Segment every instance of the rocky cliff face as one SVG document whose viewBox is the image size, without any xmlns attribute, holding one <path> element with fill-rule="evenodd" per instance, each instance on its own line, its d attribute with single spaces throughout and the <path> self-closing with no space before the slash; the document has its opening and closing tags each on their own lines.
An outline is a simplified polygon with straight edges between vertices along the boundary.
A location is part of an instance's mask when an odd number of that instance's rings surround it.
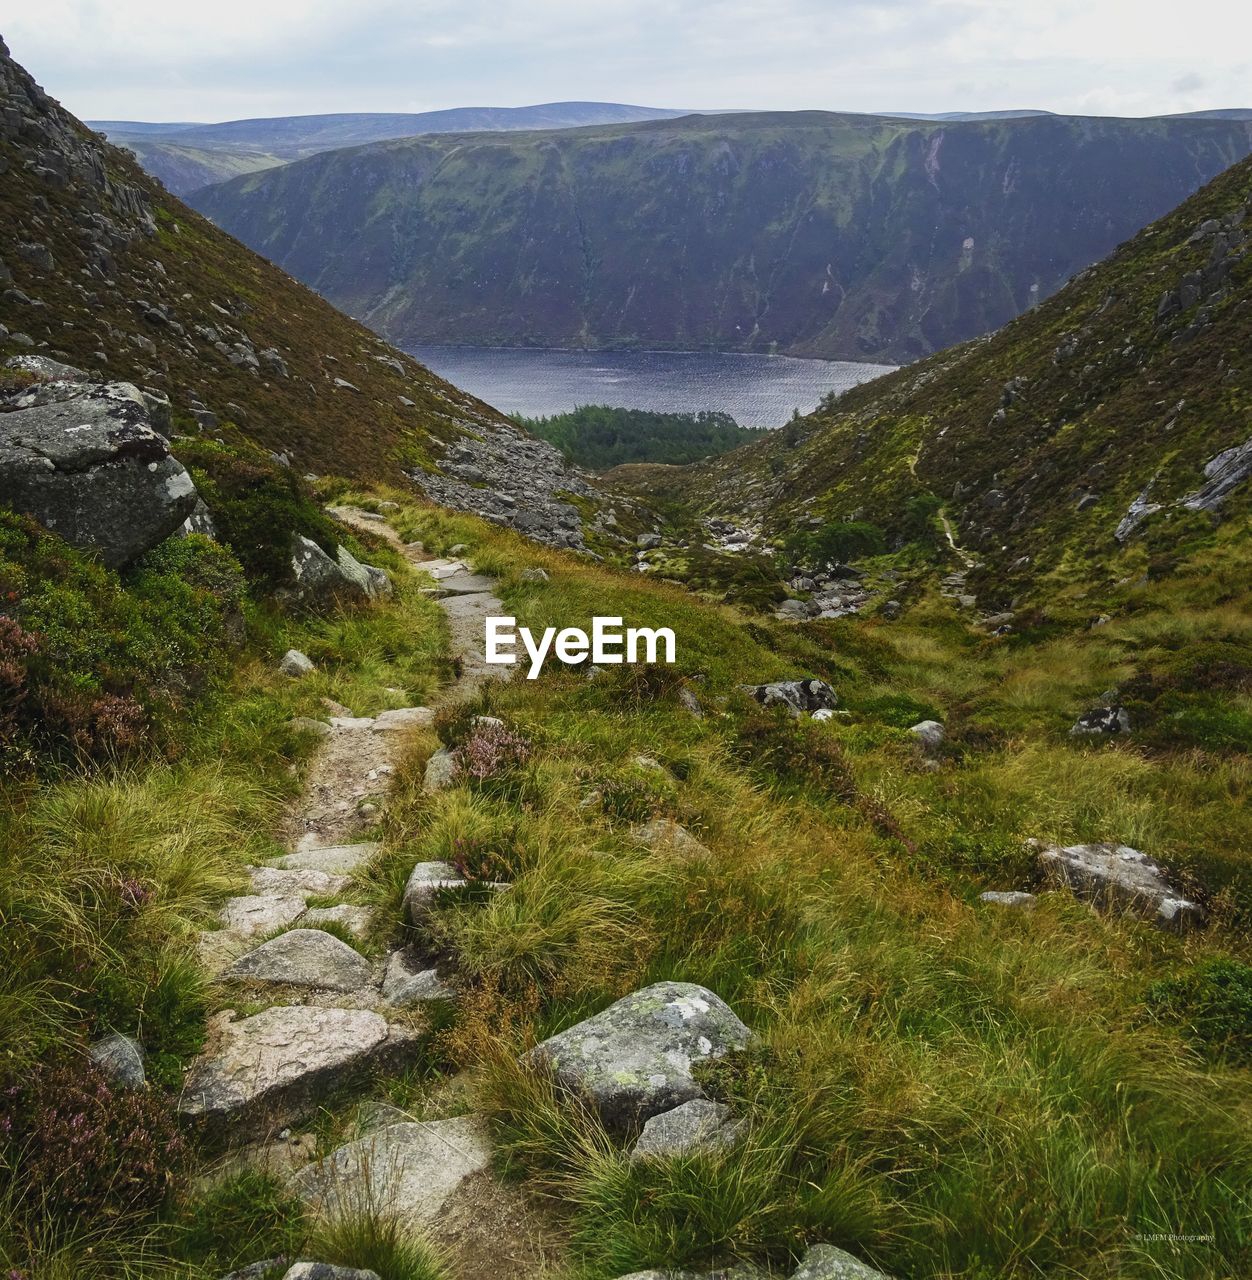
<svg viewBox="0 0 1252 1280">
<path fill-rule="evenodd" d="M 1126 120 L 1056 117 L 938 123 L 801 112 L 706 117 L 569 131 L 414 138 L 328 153 L 198 192 L 194 202 L 218 223 L 398 343 L 467 341 L 519 345 L 753 350 L 896 362 L 910 360 L 999 326 L 1027 309 L 1252 149 L 1252 122 L 1234 120 Z"/>
<path fill-rule="evenodd" d="M 442 482 L 440 470 L 451 449 L 485 450 L 508 474 L 510 454 L 526 454 L 526 475 L 548 494 L 577 491 L 597 501 L 590 484 L 567 470 L 557 451 L 539 447 L 489 406 L 447 384 L 189 210 L 140 169 L 131 156 L 90 131 L 36 85 L 0 42 L 0 360 L 13 357 L 67 366 L 96 388 L 128 383 L 150 416 L 151 428 L 172 440 L 175 457 L 186 438 L 258 445 L 299 474 L 331 473 L 404 484 L 406 472 L 421 476 L 433 498 L 478 509 L 482 501 L 467 486 Z M 19 439 L 38 415 L 33 402 L 18 404 L 37 374 L 10 366 L 2 374 L 5 409 L 22 408 L 18 418 L 5 415 L 0 500 L 32 506 L 32 453 Z M 547 502 L 530 505 L 525 521 L 502 506 L 492 516 L 556 545 L 583 546 L 581 512 Z M 55 469 L 38 482 L 65 484 L 70 469 Z M 87 402 L 72 388 L 60 399 L 83 407 Z M 113 561 L 127 556 L 121 533 Z"/>
</svg>

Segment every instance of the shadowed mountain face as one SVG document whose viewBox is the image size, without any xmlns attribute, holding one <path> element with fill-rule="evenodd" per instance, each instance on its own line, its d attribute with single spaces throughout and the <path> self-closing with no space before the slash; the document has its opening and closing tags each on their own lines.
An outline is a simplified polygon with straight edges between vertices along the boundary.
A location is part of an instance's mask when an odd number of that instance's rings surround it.
<svg viewBox="0 0 1252 1280">
<path fill-rule="evenodd" d="M 673 118 L 685 114 L 678 110 L 599 102 L 563 102 L 511 108 L 467 107 L 416 113 L 348 113 L 251 119 L 208 124 L 172 124 L 126 121 L 96 121 L 88 123 L 115 143 L 132 151 L 146 170 L 180 196 L 207 185 L 333 149 L 430 133 L 551 129 Z"/>
<path fill-rule="evenodd" d="M 815 112 L 705 117 L 558 132 L 424 137 L 329 153 L 197 192 L 192 201 L 218 223 L 394 341 L 781 351 L 834 358 L 906 361 L 993 328 L 1016 316 L 1252 149 L 1252 122 L 1221 120 L 1128 120 L 1045 116 L 942 124 Z"/>
</svg>

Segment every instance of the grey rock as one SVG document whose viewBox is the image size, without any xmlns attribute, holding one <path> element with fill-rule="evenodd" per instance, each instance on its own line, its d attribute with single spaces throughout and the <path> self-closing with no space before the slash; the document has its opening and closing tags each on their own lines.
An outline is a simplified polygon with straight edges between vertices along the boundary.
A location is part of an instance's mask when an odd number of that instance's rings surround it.
<svg viewBox="0 0 1252 1280">
<path fill-rule="evenodd" d="M 348 886 L 347 878 L 318 869 L 306 868 L 289 868 L 269 866 L 254 866 L 247 868 L 254 892 L 260 894 L 325 895 L 340 893 Z"/>
<path fill-rule="evenodd" d="M 383 570 L 357 561 L 341 544 L 336 551 L 336 562 L 344 577 L 357 585 L 367 600 L 378 601 L 390 598 L 393 593 L 393 588 L 389 577 Z"/>
<path fill-rule="evenodd" d="M 306 655 L 296 649 L 292 649 L 287 651 L 279 661 L 278 667 L 281 672 L 289 677 L 296 678 L 309 674 L 316 670 L 315 665 Z"/>
<path fill-rule="evenodd" d="M 1153 485 L 1149 484 L 1132 502 L 1114 532 L 1115 539 L 1120 543 L 1124 543 L 1145 520 L 1162 509 L 1161 504 L 1150 502 L 1148 497 Z"/>
<path fill-rule="evenodd" d="M 434 709 L 426 707 L 407 707 L 383 711 L 374 719 L 373 733 L 387 733 L 432 726 L 434 719 Z"/>
<path fill-rule="evenodd" d="M 33 376 L 41 382 L 58 381 L 84 383 L 90 381 L 90 377 L 85 371 L 42 355 L 16 355 L 5 360 L 4 367 L 26 373 Z"/>
<path fill-rule="evenodd" d="M 631 1154 L 632 1159 L 682 1155 L 697 1151 L 715 1150 L 734 1144 L 742 1130 L 742 1124 L 733 1120 L 729 1106 L 698 1097 L 669 1111 L 654 1116 L 645 1123 Z"/>
<path fill-rule="evenodd" d="M 821 679 L 807 678 L 756 685 L 747 685 L 739 687 L 763 706 L 785 706 L 794 716 L 824 708 L 833 709 L 837 707 L 837 698 L 833 689 Z"/>
<path fill-rule="evenodd" d="M 181 536 L 196 534 L 216 540 L 216 528 L 210 512 L 207 505 L 198 497 L 191 513 L 178 531 Z"/>
<path fill-rule="evenodd" d="M 596 1015 L 543 1042 L 525 1055 L 523 1062 L 532 1067 L 551 1069 L 560 1084 L 590 1100 L 608 1128 L 621 1129 L 704 1095 L 692 1075 L 693 1066 L 746 1046 L 751 1036 L 748 1029 L 716 994 L 695 984 L 664 981 L 630 994 Z"/>
<path fill-rule="evenodd" d="M 1223 451 L 1210 460 L 1204 468 L 1206 483 L 1199 489 L 1183 498 L 1180 503 L 1185 509 L 1211 511 L 1221 505 L 1233 490 L 1247 480 L 1252 473 L 1252 438 L 1243 444 Z"/>
<path fill-rule="evenodd" d="M 267 1121 L 276 1127 L 306 1116 L 328 1092 L 345 1084 L 358 1073 L 401 1059 L 413 1039 L 376 1013 L 365 1010 L 300 1006 L 275 1006 L 237 1022 L 219 1018 L 210 1029 L 210 1048 L 190 1070 L 177 1108 L 182 1116 L 218 1129 Z"/>
<path fill-rule="evenodd" d="M 531 567 L 524 570 L 521 576 L 522 581 L 532 583 L 550 581 L 550 576 L 547 571 L 540 567 Z"/>
<path fill-rule="evenodd" d="M 1112 736 L 1131 732 L 1131 724 L 1129 714 L 1124 707 L 1113 705 L 1096 707 L 1080 715 L 1070 730 L 1071 736 Z"/>
<path fill-rule="evenodd" d="M 291 1266 L 283 1275 L 282 1280 L 383 1280 L 375 1271 L 332 1265 L 327 1263 L 302 1261 Z"/>
<path fill-rule="evenodd" d="M 411 873 L 404 892 L 403 901 L 406 916 L 414 924 L 419 923 L 429 911 L 441 890 L 464 888 L 468 882 L 447 862 L 421 862 L 416 865 Z"/>
<path fill-rule="evenodd" d="M 219 917 L 225 930 L 245 939 L 265 935 L 290 925 L 303 914 L 307 902 L 302 894 L 257 894 L 232 897 L 224 904 Z"/>
<path fill-rule="evenodd" d="M 441 979 L 436 969 L 429 967 L 413 967 L 408 956 L 403 950 L 394 952 L 389 956 L 381 988 L 384 1001 L 395 1008 L 407 1008 L 430 1000 L 449 1000 L 455 997 L 455 990 Z"/>
<path fill-rule="evenodd" d="M 131 1037 L 118 1033 L 112 1033 L 92 1045 L 88 1052 L 89 1060 L 117 1087 L 134 1090 L 145 1088 L 146 1083 L 143 1054 L 139 1043 Z"/>
<path fill-rule="evenodd" d="M 636 840 L 650 847 L 670 847 L 679 852 L 695 854 L 708 854 L 708 849 L 684 827 L 671 819 L 660 817 L 632 828 L 631 833 Z"/>
<path fill-rule="evenodd" d="M 0 415 L 0 502 L 31 516 L 75 546 L 96 553 L 109 568 L 120 568 L 175 532 L 192 512 L 198 495 L 184 466 L 171 457 L 166 440 L 151 428 L 141 394 L 131 384 L 84 384 L 82 393 L 67 400 L 32 407 Z"/>
<path fill-rule="evenodd" d="M 1169 885 L 1166 868 L 1143 853 L 1128 846 L 1105 843 L 1068 846 L 1041 846 L 1038 855 L 1039 868 L 1050 883 L 1070 889 L 1076 896 L 1099 907 L 1127 910 L 1167 930 L 1181 932 L 1202 923 L 1205 913 L 1200 905 L 1177 894 Z"/>
<path fill-rule="evenodd" d="M 490 1167 L 491 1147 L 487 1127 L 480 1117 L 468 1115 L 445 1120 L 389 1124 L 342 1146 L 324 1160 L 298 1171 L 287 1186 L 314 1213 L 330 1217 L 366 1212 L 393 1217 L 409 1228 L 424 1228 L 435 1222 L 466 1179 Z"/>
<path fill-rule="evenodd" d="M 423 788 L 426 792 L 431 793 L 446 789 L 454 785 L 456 779 L 457 765 L 452 753 L 445 747 L 441 747 L 431 755 L 425 768 L 423 780 Z"/>
<path fill-rule="evenodd" d="M 860 1261 L 845 1251 L 829 1244 L 818 1244 L 810 1247 L 804 1255 L 797 1270 L 793 1273 L 791 1280 L 892 1280 L 888 1275 Z"/>
<path fill-rule="evenodd" d="M 370 965 L 360 954 L 339 939 L 319 929 L 301 927 L 282 934 L 239 958 L 225 974 L 231 978 L 341 992 L 357 991 L 371 983 Z"/>
<path fill-rule="evenodd" d="M 979 900 L 990 905 L 994 905 L 1009 908 L 1033 909 L 1037 901 L 1036 895 L 1023 891 L 986 891 L 979 894 Z"/>
<path fill-rule="evenodd" d="M 380 850 L 381 846 L 378 842 L 365 842 L 350 845 L 317 847 L 299 850 L 281 857 L 277 863 L 282 869 L 315 870 L 335 875 L 350 875 L 364 867 Z"/>
<path fill-rule="evenodd" d="M 321 610 L 344 604 L 365 604 L 372 599 L 373 586 L 363 567 L 353 560 L 356 571 L 345 571 L 344 563 L 330 557 L 312 540 L 298 534 L 293 536 L 292 551 L 292 573 L 294 584 L 292 593 L 296 599 L 314 609 Z"/>
<path fill-rule="evenodd" d="M 933 753 L 941 747 L 946 737 L 945 727 L 942 723 L 932 720 L 924 720 L 910 727 L 909 731 L 915 737 L 926 752 Z"/>
<path fill-rule="evenodd" d="M 805 620 L 818 615 L 821 611 L 820 607 L 815 601 L 790 598 L 781 602 L 775 611 L 775 617 L 786 620 Z"/>
<path fill-rule="evenodd" d="M 654 533 L 644 533 L 639 535 L 636 540 L 637 547 L 641 549 L 655 549 L 662 545 L 663 540 L 660 534 Z"/>
<path fill-rule="evenodd" d="M 311 734 L 320 737 L 329 737 L 333 731 L 331 726 L 324 721 L 302 716 L 295 717 L 288 723 L 290 727 L 298 732 Z"/>
</svg>

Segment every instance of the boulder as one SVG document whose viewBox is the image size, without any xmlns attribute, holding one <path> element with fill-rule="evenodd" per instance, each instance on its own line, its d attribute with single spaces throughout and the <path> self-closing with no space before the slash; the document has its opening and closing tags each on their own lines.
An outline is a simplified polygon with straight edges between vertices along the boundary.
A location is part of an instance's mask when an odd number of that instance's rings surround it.
<svg viewBox="0 0 1252 1280">
<path fill-rule="evenodd" d="M 742 1130 L 742 1124 L 733 1120 L 728 1106 L 701 1098 L 697 1098 L 653 1117 L 646 1122 L 631 1154 L 632 1159 L 685 1155 L 693 1152 L 715 1150 L 734 1144 Z"/>
<path fill-rule="evenodd" d="M 309 538 L 296 534 L 292 543 L 292 574 L 294 586 L 289 594 L 311 608 L 319 610 L 345 604 L 365 604 L 391 595 L 391 583 L 384 571 L 360 564 L 340 545 L 333 559 Z"/>
<path fill-rule="evenodd" d="M 932 720 L 924 720 L 910 727 L 909 732 L 914 735 L 925 752 L 932 754 L 940 748 L 945 738 L 945 728 L 942 723 Z"/>
<path fill-rule="evenodd" d="M 550 576 L 547 571 L 540 567 L 531 567 L 524 570 L 521 576 L 521 580 L 525 582 L 532 583 L 545 582 L 550 580 Z"/>
<path fill-rule="evenodd" d="M 28 374 L 40 382 L 58 381 L 76 383 L 84 383 L 90 381 L 89 376 L 85 371 L 41 355 L 26 354 L 10 357 L 4 363 L 4 367 Z"/>
<path fill-rule="evenodd" d="M 808 678 L 739 687 L 763 706 L 784 706 L 795 716 L 820 709 L 835 709 L 838 704 L 834 690 L 825 682 L 819 679 Z"/>
<path fill-rule="evenodd" d="M 677 852 L 696 855 L 707 854 L 708 848 L 680 824 L 669 818 L 661 817 L 631 828 L 632 837 L 641 843 L 651 847 L 670 848 Z"/>
<path fill-rule="evenodd" d="M 146 1079 L 142 1049 L 137 1041 L 120 1033 L 113 1033 L 94 1043 L 88 1051 L 89 1060 L 117 1087 L 133 1090 L 142 1089 L 146 1084 Z"/>
<path fill-rule="evenodd" d="M 1129 714 L 1125 708 L 1117 705 L 1095 707 L 1078 717 L 1070 731 L 1071 736 L 1112 736 L 1131 732 L 1131 724 Z"/>
<path fill-rule="evenodd" d="M 452 752 L 445 747 L 441 747 L 432 754 L 426 764 L 423 780 L 423 790 L 430 794 L 454 786 L 457 770 L 457 764 Z"/>
<path fill-rule="evenodd" d="M 781 602 L 775 612 L 775 616 L 784 620 L 802 621 L 817 616 L 821 611 L 821 607 L 815 601 L 790 598 Z"/>
<path fill-rule="evenodd" d="M 662 544 L 663 540 L 660 534 L 654 533 L 645 533 L 638 535 L 636 540 L 636 544 L 639 549 L 645 550 L 659 548 Z"/>
<path fill-rule="evenodd" d="M 227 970 L 225 976 L 231 978 L 341 992 L 353 992 L 371 984 L 370 965 L 358 952 L 337 938 L 319 929 L 301 927 L 283 933 L 242 956 Z"/>
<path fill-rule="evenodd" d="M 697 984 L 663 981 L 630 994 L 598 1014 L 541 1043 L 525 1055 L 522 1062 L 533 1067 L 551 1069 L 560 1085 L 584 1097 L 595 1107 L 607 1127 L 620 1130 L 704 1095 L 691 1072 L 695 1065 L 747 1046 L 751 1032 L 718 996 Z"/>
<path fill-rule="evenodd" d="M 406 707 L 381 712 L 374 720 L 372 732 L 383 733 L 401 731 L 412 728 L 429 727 L 434 722 L 434 709 L 426 707 Z"/>
<path fill-rule="evenodd" d="M 193 511 L 198 497 L 188 472 L 170 455 L 167 441 L 151 427 L 141 393 L 128 383 L 81 385 L 81 394 L 0 415 L 0 502 L 29 515 L 73 545 L 96 554 L 110 568 L 121 568 L 175 532 Z"/>
<path fill-rule="evenodd" d="M 891 1280 L 886 1274 L 860 1261 L 845 1251 L 829 1244 L 819 1244 L 810 1247 L 803 1256 L 799 1265 L 790 1280 Z"/>
<path fill-rule="evenodd" d="M 1079 898 L 1102 908 L 1127 910 L 1164 929 L 1180 932 L 1202 923 L 1205 913 L 1200 905 L 1176 893 L 1169 885 L 1166 868 L 1143 853 L 1128 846 L 1109 843 L 1066 846 L 1036 844 L 1040 870 L 1050 883 L 1070 890 Z"/>
<path fill-rule="evenodd" d="M 329 737 L 333 731 L 329 723 L 309 717 L 295 717 L 288 722 L 288 727 L 299 733 L 311 734 L 316 737 Z"/>
<path fill-rule="evenodd" d="M 1180 503 L 1184 508 L 1201 511 L 1213 511 L 1223 503 L 1228 495 L 1252 475 L 1252 438 L 1240 445 L 1223 451 L 1210 460 L 1204 467 L 1205 483 L 1196 491 L 1183 498 Z M 17 357 L 17 359 L 31 359 L 34 357 Z"/>
<path fill-rule="evenodd" d="M 284 674 L 293 678 L 298 678 L 311 673 L 316 669 L 313 661 L 300 651 L 291 648 L 281 658 L 278 665 L 279 670 Z"/>
<path fill-rule="evenodd" d="M 232 1125 L 267 1121 L 278 1127 L 308 1115 L 326 1095 L 366 1070 L 400 1059 L 412 1038 L 408 1033 L 390 1026 L 381 1015 L 367 1010 L 278 1005 L 238 1021 L 228 1021 L 229 1013 L 220 1016 L 211 1028 L 212 1047 L 191 1067 L 177 1108 L 182 1116 L 220 1130 Z"/>
<path fill-rule="evenodd" d="M 420 1229 L 433 1223 L 465 1180 L 491 1166 L 491 1145 L 486 1125 L 479 1116 L 467 1115 L 450 1119 L 422 1122 L 407 1121 L 386 1125 L 335 1150 L 329 1157 L 294 1174 L 288 1189 L 315 1213 L 335 1217 L 364 1213 L 392 1216 L 405 1226 Z"/>
</svg>

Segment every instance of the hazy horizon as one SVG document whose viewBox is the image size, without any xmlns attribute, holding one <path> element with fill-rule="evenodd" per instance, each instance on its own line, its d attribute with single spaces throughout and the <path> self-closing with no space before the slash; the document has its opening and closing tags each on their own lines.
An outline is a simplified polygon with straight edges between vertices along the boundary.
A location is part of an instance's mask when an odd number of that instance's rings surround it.
<svg viewBox="0 0 1252 1280">
<path fill-rule="evenodd" d="M 426 111 L 485 105 L 508 107 L 567 101 L 611 102 L 692 111 L 806 109 L 865 113 L 1042 110 L 1074 115 L 1145 116 L 1252 106 L 1252 12 L 1233 0 L 1193 0 L 1181 22 L 1177 4 L 1144 0 L 1129 12 L 1124 0 L 1059 0 L 1049 6 L 1005 6 L 995 0 L 773 0 L 607 0 L 594 6 L 563 0 L 485 4 L 471 0 L 360 0 L 350 13 L 331 0 L 273 0 L 264 7 L 227 0 L 210 7 L 170 7 L 159 0 L 49 0 L 37 10 L 0 16 L 0 31 L 19 62 L 82 119 L 204 123 L 277 116 Z"/>
</svg>

